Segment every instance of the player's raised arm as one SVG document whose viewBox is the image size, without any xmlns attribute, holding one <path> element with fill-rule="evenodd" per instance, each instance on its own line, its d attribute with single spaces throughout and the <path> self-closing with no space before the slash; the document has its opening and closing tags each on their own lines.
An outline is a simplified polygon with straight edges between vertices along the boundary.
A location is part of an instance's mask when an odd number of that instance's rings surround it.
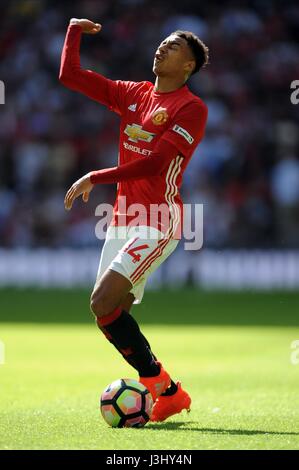
<svg viewBox="0 0 299 470">
<path fill-rule="evenodd" d="M 119 113 L 118 94 L 117 82 L 110 80 L 98 73 L 88 70 L 82 68 L 80 62 L 80 46 L 82 33 L 89 34 L 96 34 L 100 31 L 102 27 L 99 23 L 95 23 L 86 19 L 77 19 L 73 18 L 70 22 L 67 32 L 61 58 L 61 64 L 59 78 L 60 82 L 70 89 L 83 93 L 90 98 L 99 102 L 107 106 L 111 109 Z"/>
<path fill-rule="evenodd" d="M 70 25 L 79 25 L 81 28 L 83 33 L 88 34 L 97 34 L 102 28 L 102 26 L 98 23 L 94 23 L 93 21 L 86 19 L 82 19 L 72 18 L 70 21 Z"/>
</svg>

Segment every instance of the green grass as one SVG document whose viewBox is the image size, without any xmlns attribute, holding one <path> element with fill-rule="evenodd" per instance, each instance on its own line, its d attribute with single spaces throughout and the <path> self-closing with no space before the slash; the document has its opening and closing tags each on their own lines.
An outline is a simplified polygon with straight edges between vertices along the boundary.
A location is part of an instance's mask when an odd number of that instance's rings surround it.
<svg viewBox="0 0 299 470">
<path fill-rule="evenodd" d="M 143 304 L 135 310 L 137 319 L 143 319 L 143 329 L 152 346 L 174 378 L 179 378 L 192 396 L 193 402 L 191 414 L 183 413 L 164 423 L 152 423 L 141 429 L 110 429 L 102 419 L 98 407 L 100 393 L 107 384 L 120 377 L 137 378 L 135 371 L 130 368 L 96 329 L 88 313 L 88 293 L 84 291 L 0 291 L 0 338 L 6 346 L 6 363 L 0 366 L 0 449 L 194 449 L 299 449 L 299 366 L 290 364 L 291 342 L 299 338 L 298 317 L 298 293 L 261 294 L 253 293 L 202 293 L 192 290 L 147 294 Z"/>
<path fill-rule="evenodd" d="M 134 311 L 134 315 L 144 324 L 221 325 L 252 325 L 299 326 L 299 291 L 292 291 L 256 292 L 252 291 L 240 292 L 232 292 L 218 291 L 204 292 L 191 288 L 178 290 L 165 290 L 158 292 L 147 292 L 142 303 Z M 55 289 L 49 291 L 41 289 L 6 289 L 0 291 L 0 322 L 17 323 L 21 322 L 56 323 L 91 323 L 91 316 L 88 306 L 90 291 L 82 289 L 71 290 Z"/>
</svg>

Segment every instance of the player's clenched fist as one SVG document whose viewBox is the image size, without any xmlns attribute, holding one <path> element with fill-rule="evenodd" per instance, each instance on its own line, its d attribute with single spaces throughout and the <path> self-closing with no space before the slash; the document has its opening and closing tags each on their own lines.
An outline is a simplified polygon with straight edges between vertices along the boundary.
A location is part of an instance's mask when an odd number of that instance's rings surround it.
<svg viewBox="0 0 299 470">
<path fill-rule="evenodd" d="M 94 23 L 94 22 L 87 19 L 82 19 L 72 18 L 70 21 L 70 25 L 77 25 L 81 26 L 82 30 L 83 33 L 90 34 L 97 34 L 102 28 L 102 26 L 98 23 Z"/>
</svg>

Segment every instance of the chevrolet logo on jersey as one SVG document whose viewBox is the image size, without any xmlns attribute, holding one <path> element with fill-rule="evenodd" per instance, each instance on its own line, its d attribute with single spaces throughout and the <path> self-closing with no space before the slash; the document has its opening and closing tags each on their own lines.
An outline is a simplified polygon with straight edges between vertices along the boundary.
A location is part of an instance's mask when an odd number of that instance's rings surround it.
<svg viewBox="0 0 299 470">
<path fill-rule="evenodd" d="M 125 130 L 125 134 L 129 136 L 129 141 L 137 143 L 140 140 L 147 142 L 151 142 L 155 136 L 155 134 L 153 133 L 148 132 L 142 129 L 142 126 L 135 124 L 130 125 L 128 124 Z"/>
</svg>

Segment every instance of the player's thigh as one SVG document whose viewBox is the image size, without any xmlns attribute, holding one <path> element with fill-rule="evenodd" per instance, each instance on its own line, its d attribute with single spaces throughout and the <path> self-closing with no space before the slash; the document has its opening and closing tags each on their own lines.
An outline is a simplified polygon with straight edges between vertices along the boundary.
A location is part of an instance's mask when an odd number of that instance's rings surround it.
<svg viewBox="0 0 299 470">
<path fill-rule="evenodd" d="M 106 238 L 102 250 L 98 270 L 97 274 L 96 283 L 103 275 L 107 270 L 114 259 L 127 241 L 127 232 L 126 227 L 108 227 Z"/>
<path fill-rule="evenodd" d="M 135 297 L 133 293 L 131 292 L 129 292 L 125 297 L 121 303 L 121 308 L 127 312 L 130 312 L 131 309 L 133 304 L 135 301 Z"/>
<path fill-rule="evenodd" d="M 129 293 L 131 285 L 130 281 L 128 282 L 127 278 L 123 276 L 123 272 L 116 272 L 110 269 L 113 261 L 123 247 L 128 241 L 128 232 L 127 227 L 116 227 L 110 226 L 108 229 L 105 242 L 102 251 L 96 280 L 91 297 L 91 309 L 95 314 L 105 313 L 110 310 L 116 308 L 120 305 L 124 310 L 129 311 L 135 299 L 133 294 Z"/>
<path fill-rule="evenodd" d="M 148 276 L 156 270 L 174 250 L 178 244 L 178 240 L 168 239 L 164 238 L 160 231 L 150 227 L 142 226 L 128 228 L 122 227 L 123 231 L 117 234 L 123 238 L 121 239 L 114 238 L 115 230 L 110 231 L 107 235 L 105 244 L 103 249 L 96 283 L 94 288 L 93 299 L 99 299 L 108 293 L 119 301 L 127 312 L 133 303 L 140 303 L 143 297 L 145 287 Z M 113 291 L 113 286 L 108 286 L 115 282 L 110 275 L 106 275 L 107 271 L 114 271 L 122 276 L 131 283 L 131 290 L 125 295 L 127 282 L 123 282 L 123 289 L 118 289 L 117 293 Z"/>
<path fill-rule="evenodd" d="M 132 287 L 131 282 L 125 277 L 123 275 L 108 268 L 102 276 L 96 282 L 91 298 L 91 309 L 94 314 L 99 317 L 106 316 L 113 312 L 116 308 L 120 307 L 130 291 Z"/>
</svg>

